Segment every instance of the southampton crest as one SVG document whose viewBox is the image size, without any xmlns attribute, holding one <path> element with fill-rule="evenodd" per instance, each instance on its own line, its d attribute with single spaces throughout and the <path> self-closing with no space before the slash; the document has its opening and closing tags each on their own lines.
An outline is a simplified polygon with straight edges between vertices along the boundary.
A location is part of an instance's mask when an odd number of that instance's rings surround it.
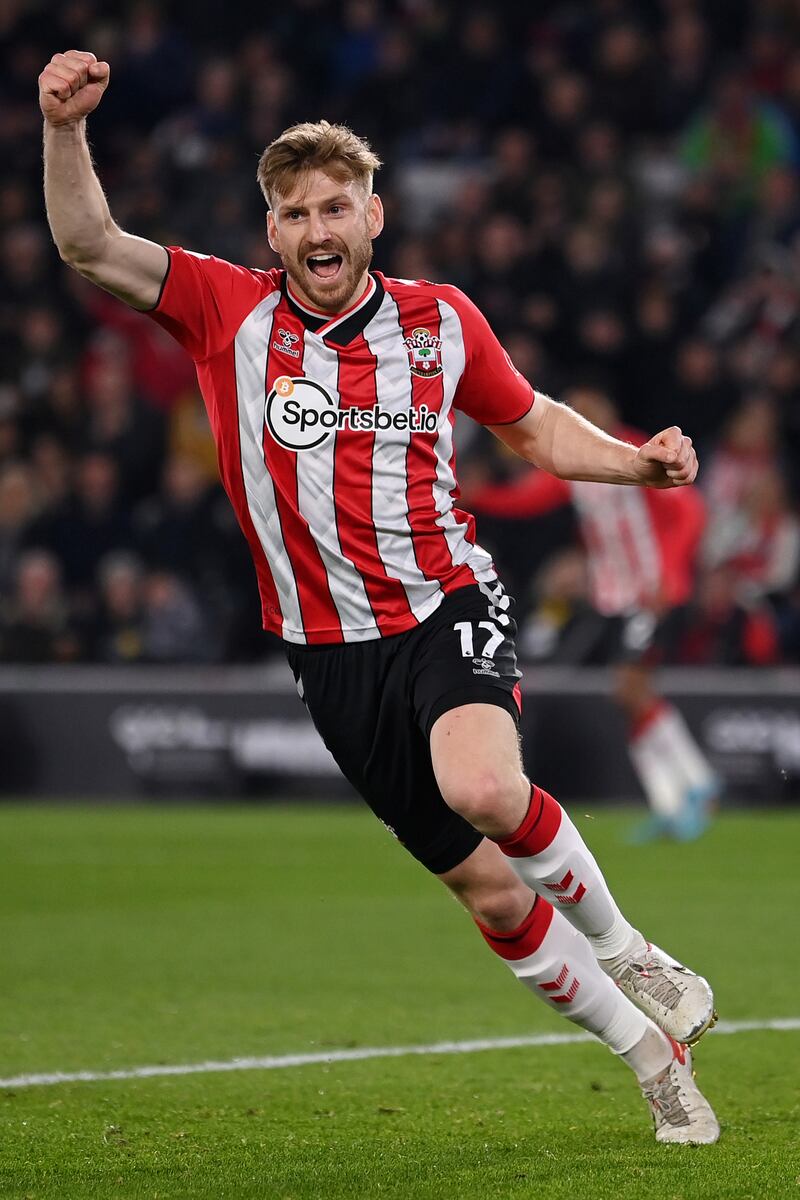
<svg viewBox="0 0 800 1200">
<path fill-rule="evenodd" d="M 421 327 L 416 327 L 409 336 L 403 339 L 408 353 L 411 373 L 417 377 L 429 378 L 441 375 L 443 370 L 441 359 L 442 340 L 438 336 L 431 334 L 429 330 Z"/>
</svg>

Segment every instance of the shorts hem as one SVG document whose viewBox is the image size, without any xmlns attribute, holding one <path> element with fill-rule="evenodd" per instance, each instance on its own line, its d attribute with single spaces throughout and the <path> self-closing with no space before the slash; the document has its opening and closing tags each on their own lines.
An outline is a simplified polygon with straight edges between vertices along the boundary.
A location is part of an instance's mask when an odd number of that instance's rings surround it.
<svg viewBox="0 0 800 1200">
<path fill-rule="evenodd" d="M 484 684 L 472 684 L 453 689 L 440 696 L 432 706 L 426 720 L 425 735 L 429 740 L 432 728 L 436 720 L 445 713 L 455 708 L 469 704 L 486 703 L 505 709 L 519 727 L 520 715 L 519 707 L 512 692 L 500 687 Z"/>
<path fill-rule="evenodd" d="M 470 827 L 460 830 L 443 845 L 436 845 L 430 850 L 422 849 L 418 850 L 406 845 L 406 849 L 431 873 L 441 875 L 457 867 L 471 855 L 484 839 L 484 835 Z"/>
</svg>

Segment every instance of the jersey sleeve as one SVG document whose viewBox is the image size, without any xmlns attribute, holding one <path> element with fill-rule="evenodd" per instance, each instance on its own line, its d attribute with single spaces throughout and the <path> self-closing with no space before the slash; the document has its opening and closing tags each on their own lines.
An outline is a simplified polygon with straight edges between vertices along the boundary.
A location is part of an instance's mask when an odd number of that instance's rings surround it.
<svg viewBox="0 0 800 1200">
<path fill-rule="evenodd" d="M 465 362 L 463 374 L 456 390 L 454 401 L 455 406 L 482 425 L 511 424 L 523 418 L 533 405 L 535 396 L 533 387 L 516 369 L 483 315 L 467 296 L 455 288 L 448 288 L 447 300 L 451 302 L 461 322 L 464 344 Z"/>
<path fill-rule="evenodd" d="M 234 338 L 243 320 L 262 299 L 278 288 L 277 273 L 256 271 L 210 256 L 203 255 L 177 247 L 168 247 L 169 263 L 158 302 L 147 314 L 173 336 L 195 360 L 206 359 L 222 351 Z"/>
</svg>

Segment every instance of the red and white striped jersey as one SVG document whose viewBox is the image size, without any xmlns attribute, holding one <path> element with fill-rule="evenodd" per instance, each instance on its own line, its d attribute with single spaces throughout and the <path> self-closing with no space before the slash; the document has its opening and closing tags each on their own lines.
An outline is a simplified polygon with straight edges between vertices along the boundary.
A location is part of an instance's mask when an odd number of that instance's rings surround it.
<svg viewBox="0 0 800 1200">
<path fill-rule="evenodd" d="M 538 516 L 571 501 L 578 515 L 582 539 L 586 549 L 592 605 L 603 615 L 622 615 L 641 608 L 669 607 L 685 603 L 691 595 L 698 549 L 705 522 L 705 510 L 698 488 L 656 489 L 583 481 L 568 481 L 533 468 L 509 483 L 484 485 L 472 498 L 479 513 L 517 518 Z M 638 446 L 649 440 L 646 435 L 637 430 L 621 426 L 611 432 L 619 439 Z"/>
<path fill-rule="evenodd" d="M 599 612 L 610 615 L 624 614 L 637 609 L 685 604 L 692 592 L 695 564 L 705 517 L 704 508 L 698 490 L 687 486 L 676 490 L 618 486 L 573 480 L 569 486 L 587 551 L 592 600 Z M 618 431 L 617 436 L 633 442 L 630 431 Z"/>
<path fill-rule="evenodd" d="M 477 308 L 455 287 L 370 276 L 366 291 L 350 309 L 331 318 L 301 306 L 290 293 L 285 272 L 252 270 L 171 247 L 169 268 L 153 317 L 192 354 L 217 446 L 221 477 L 253 554 L 261 595 L 264 626 L 290 642 L 316 644 L 362 641 L 403 632 L 430 616 L 447 594 L 466 585 L 496 580 L 491 557 L 476 544 L 474 518 L 457 508 L 453 427 L 457 409 L 484 424 L 514 423 L 530 409 L 535 393 L 513 366 Z"/>
</svg>

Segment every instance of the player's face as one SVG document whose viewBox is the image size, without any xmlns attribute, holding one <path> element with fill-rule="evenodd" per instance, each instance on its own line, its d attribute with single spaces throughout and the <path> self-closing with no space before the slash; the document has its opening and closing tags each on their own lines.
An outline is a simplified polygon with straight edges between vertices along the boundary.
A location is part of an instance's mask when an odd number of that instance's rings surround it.
<svg viewBox="0 0 800 1200">
<path fill-rule="evenodd" d="M 279 255 L 300 300 L 326 312 L 335 313 L 347 307 L 366 285 L 366 276 L 372 257 L 372 240 L 383 227 L 383 213 L 380 198 L 365 193 L 364 188 L 353 181 L 341 183 L 316 168 L 300 181 L 290 195 L 281 197 L 268 214 L 268 233 L 270 245 Z"/>
</svg>

